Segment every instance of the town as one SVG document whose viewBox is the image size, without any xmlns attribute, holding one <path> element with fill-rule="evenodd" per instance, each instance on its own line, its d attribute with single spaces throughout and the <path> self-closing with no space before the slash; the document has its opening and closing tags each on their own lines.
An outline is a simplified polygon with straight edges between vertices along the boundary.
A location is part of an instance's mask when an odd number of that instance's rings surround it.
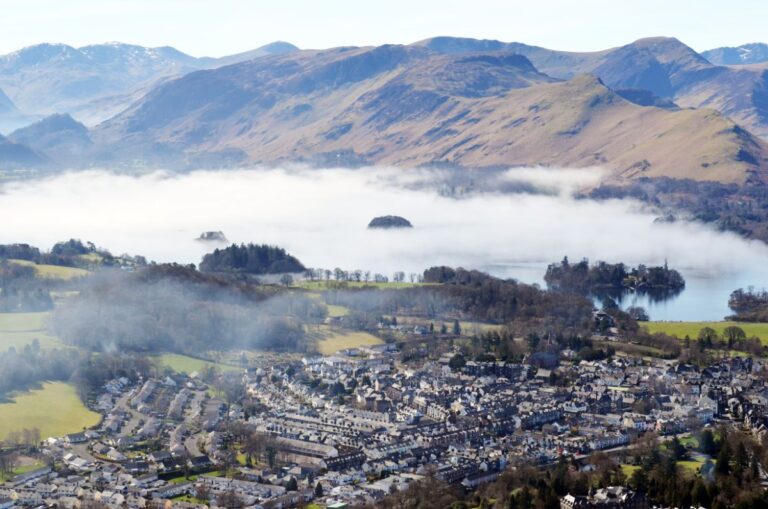
<svg viewBox="0 0 768 509">
<path fill-rule="evenodd" d="M 0 508 L 17 507 L 198 507 L 202 506 L 283 508 L 309 506 L 335 508 L 370 505 L 429 477 L 471 492 L 519 465 L 551 466 L 565 458 L 586 470 L 595 451 L 602 451 L 617 463 L 627 461 L 635 444 L 651 433 L 662 441 L 691 436 L 704 427 L 727 425 L 760 437 L 768 431 L 766 362 L 739 356 L 724 358 L 704 369 L 679 362 L 623 355 L 597 361 L 576 361 L 572 351 L 564 350 L 557 355 L 531 355 L 521 364 L 467 361 L 449 350 L 439 358 L 406 363 L 393 343 L 369 347 L 346 349 L 329 356 L 307 356 L 226 373 L 215 372 L 165 375 L 132 382 L 125 378 L 108 381 L 93 404 L 104 417 L 98 427 L 62 437 L 42 437 L 41 444 L 19 444 L 14 450 L 21 455 L 37 451 L 47 465 L 9 479 L 0 489 Z M 588 497 L 563 496 L 562 507 L 647 507 L 647 502 L 628 488 L 613 487 Z M 694 452 L 702 476 L 711 475 L 712 459 Z"/>
</svg>

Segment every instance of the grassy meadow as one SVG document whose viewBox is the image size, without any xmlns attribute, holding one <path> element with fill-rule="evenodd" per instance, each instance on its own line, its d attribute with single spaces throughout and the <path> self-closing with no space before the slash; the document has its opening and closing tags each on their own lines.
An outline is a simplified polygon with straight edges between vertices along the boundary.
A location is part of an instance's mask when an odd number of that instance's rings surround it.
<svg viewBox="0 0 768 509">
<path fill-rule="evenodd" d="M 211 366 L 221 371 L 238 371 L 240 368 L 233 366 L 200 359 L 178 354 L 169 354 L 160 355 L 156 358 L 159 366 L 165 366 L 177 372 L 190 374 L 194 372 L 202 373 L 206 367 Z"/>
<path fill-rule="evenodd" d="M 61 382 L 46 383 L 39 389 L 24 392 L 13 395 L 13 402 L 0 404 L 0 438 L 6 438 L 9 433 L 26 428 L 39 428 L 43 439 L 52 436 L 59 436 L 80 431 L 85 427 L 96 425 L 100 419 L 100 415 L 87 409 L 80 400 L 73 385 Z"/>
<path fill-rule="evenodd" d="M 649 332 L 654 333 L 660 332 L 683 339 L 687 335 L 692 339 L 696 339 L 701 329 L 705 327 L 709 327 L 715 330 L 721 336 L 724 329 L 730 326 L 737 326 L 743 329 L 748 337 L 757 336 L 764 344 L 768 343 L 768 323 L 751 323 L 728 321 L 709 322 L 703 321 L 701 322 L 646 322 L 641 325 L 647 327 Z"/>
<path fill-rule="evenodd" d="M 307 335 L 312 339 L 316 341 L 317 349 L 322 355 L 331 355 L 342 349 L 378 345 L 384 343 L 381 339 L 366 332 L 339 330 L 324 326 L 310 326 L 307 331 Z"/>
<path fill-rule="evenodd" d="M 0 313 L 0 351 L 4 351 L 12 347 L 18 350 L 22 349 L 27 345 L 32 343 L 35 338 L 39 341 L 41 348 L 49 348 L 62 346 L 60 340 L 48 332 L 47 324 L 49 312 L 39 312 L 37 313 Z"/>
<path fill-rule="evenodd" d="M 66 280 L 85 276 L 89 274 L 87 270 L 78 268 L 52 265 L 37 264 L 33 262 L 25 260 L 15 260 L 8 260 L 18 265 L 33 266 L 38 277 L 52 279 L 62 279 Z"/>
</svg>

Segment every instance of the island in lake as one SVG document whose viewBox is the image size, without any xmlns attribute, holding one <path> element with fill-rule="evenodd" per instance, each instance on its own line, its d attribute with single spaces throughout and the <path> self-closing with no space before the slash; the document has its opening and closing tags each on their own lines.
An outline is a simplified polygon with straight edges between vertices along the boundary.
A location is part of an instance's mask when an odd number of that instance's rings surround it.
<svg viewBox="0 0 768 509">
<path fill-rule="evenodd" d="M 414 228 L 410 221 L 400 216 L 392 215 L 386 215 L 373 218 L 368 225 L 369 230 L 375 228 L 379 229 L 402 228 Z"/>
<path fill-rule="evenodd" d="M 227 238 L 222 231 L 207 231 L 200 234 L 200 236 L 196 240 L 202 241 L 219 242 L 228 242 Z"/>
</svg>

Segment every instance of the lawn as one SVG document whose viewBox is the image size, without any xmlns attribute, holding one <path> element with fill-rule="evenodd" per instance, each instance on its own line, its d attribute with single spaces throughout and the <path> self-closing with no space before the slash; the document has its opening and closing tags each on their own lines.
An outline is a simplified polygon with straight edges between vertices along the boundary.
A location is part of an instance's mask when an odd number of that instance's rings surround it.
<svg viewBox="0 0 768 509">
<path fill-rule="evenodd" d="M 44 467 L 46 465 L 40 461 L 33 458 L 27 457 L 21 457 L 23 464 L 13 469 L 10 475 L 6 475 L 0 472 L 0 482 L 5 482 L 5 481 L 13 479 L 15 476 L 27 473 Z"/>
<path fill-rule="evenodd" d="M 168 367 L 177 372 L 190 374 L 194 372 L 202 373 L 206 367 L 211 366 L 221 371 L 237 371 L 242 368 L 200 359 L 178 354 L 163 354 L 156 358 L 159 365 Z"/>
<path fill-rule="evenodd" d="M 679 442 L 683 445 L 690 448 L 694 448 L 695 449 L 699 447 L 699 441 L 697 437 L 693 436 L 687 436 L 679 438 Z"/>
<path fill-rule="evenodd" d="M 721 336 L 725 328 L 731 326 L 737 326 L 743 329 L 748 337 L 756 336 L 761 339 L 764 343 L 768 343 L 768 323 L 749 323 L 729 321 L 721 321 L 719 322 L 647 322 L 641 325 L 645 325 L 650 333 L 662 332 L 682 339 L 687 335 L 692 339 L 696 339 L 701 329 L 705 327 L 709 327 L 715 330 Z"/>
<path fill-rule="evenodd" d="M 628 478 L 630 478 L 635 471 L 641 468 L 640 467 L 640 466 L 625 464 L 621 464 L 621 470 L 624 475 Z"/>
<path fill-rule="evenodd" d="M 324 355 L 330 355 L 342 349 L 383 344 L 382 339 L 365 332 L 333 329 L 327 326 L 311 327 L 308 331 L 307 335 L 316 341 L 318 351 Z"/>
<path fill-rule="evenodd" d="M 702 461 L 693 460 L 695 461 L 686 460 L 684 461 L 677 461 L 677 465 L 683 468 L 687 472 L 689 472 L 693 474 L 697 474 L 705 463 Z"/>
<path fill-rule="evenodd" d="M 38 277 L 52 279 L 71 279 L 88 275 L 89 271 L 78 268 L 53 265 L 36 264 L 33 262 L 25 260 L 8 260 L 11 262 L 20 265 L 30 266 L 34 267 Z"/>
<path fill-rule="evenodd" d="M 100 419 L 100 415 L 87 409 L 77 395 L 74 386 L 62 382 L 44 383 L 43 388 L 13 395 L 13 402 L 0 404 L 0 438 L 6 438 L 10 432 L 17 431 L 27 428 L 39 428 L 43 439 L 52 436 L 59 436 L 80 431 L 85 427 L 96 425 Z"/>
<path fill-rule="evenodd" d="M 18 350 L 23 349 L 25 345 L 31 344 L 34 339 L 38 339 L 41 348 L 61 347 L 62 345 L 59 339 L 49 333 L 47 329 L 47 321 L 49 314 L 46 312 L 38 313 L 0 313 L 0 351 L 4 351 L 12 347 Z"/>
</svg>

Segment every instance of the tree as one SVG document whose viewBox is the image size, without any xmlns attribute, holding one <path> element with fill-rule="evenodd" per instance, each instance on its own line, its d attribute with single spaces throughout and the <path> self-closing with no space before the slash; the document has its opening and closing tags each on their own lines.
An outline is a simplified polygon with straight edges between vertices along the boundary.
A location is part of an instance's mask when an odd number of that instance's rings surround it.
<svg viewBox="0 0 768 509">
<path fill-rule="evenodd" d="M 714 435 L 710 429 L 704 429 L 701 434 L 699 441 L 699 449 L 703 454 L 712 455 L 716 452 L 716 446 L 714 438 Z"/>
<path fill-rule="evenodd" d="M 220 494 L 216 500 L 216 504 L 220 507 L 227 509 L 242 509 L 244 506 L 244 502 L 234 490 L 230 490 Z"/>
<path fill-rule="evenodd" d="M 456 319 L 455 318 L 453 325 L 453 334 L 458 336 L 459 335 L 461 334 L 461 327 L 459 321 Z"/>
<path fill-rule="evenodd" d="M 282 285 L 287 287 L 293 285 L 294 279 L 292 275 L 290 274 L 285 274 L 281 276 L 280 281 Z"/>
<path fill-rule="evenodd" d="M 298 485 L 297 480 L 293 477 L 291 477 L 288 482 L 287 482 L 285 487 L 287 492 L 288 491 L 297 491 L 298 487 Z"/>
<path fill-rule="evenodd" d="M 677 461 L 681 460 L 685 457 L 686 453 L 685 448 L 675 435 L 670 443 L 669 449 L 672 454 L 673 458 Z"/>
<path fill-rule="evenodd" d="M 196 484 L 195 496 L 198 500 L 203 501 L 208 501 L 210 496 L 210 491 L 208 487 L 203 483 Z"/>
<path fill-rule="evenodd" d="M 727 326 L 723 332 L 723 336 L 727 341 L 729 348 L 733 348 L 734 344 L 746 340 L 746 334 L 744 330 L 740 327 L 736 326 Z"/>
<path fill-rule="evenodd" d="M 461 354 L 456 354 L 451 358 L 449 362 L 449 366 L 452 370 L 456 371 L 462 369 L 466 365 L 466 361 L 465 357 Z"/>
<path fill-rule="evenodd" d="M 649 321 L 650 318 L 647 312 L 643 307 L 637 306 L 634 306 L 627 308 L 626 313 L 630 315 L 634 320 L 639 321 Z"/>
<path fill-rule="evenodd" d="M 731 459 L 731 452 L 729 442 L 724 438 L 722 446 L 716 462 L 715 471 L 718 475 L 727 475 L 730 473 L 731 469 L 730 463 Z"/>
<path fill-rule="evenodd" d="M 716 331 L 710 327 L 704 327 L 699 331 L 698 339 L 703 342 L 706 348 L 712 348 L 717 340 L 718 336 Z"/>
<path fill-rule="evenodd" d="M 324 493 L 323 487 L 320 481 L 318 481 L 314 489 L 314 497 L 319 498 L 323 497 L 323 493 Z"/>
</svg>

